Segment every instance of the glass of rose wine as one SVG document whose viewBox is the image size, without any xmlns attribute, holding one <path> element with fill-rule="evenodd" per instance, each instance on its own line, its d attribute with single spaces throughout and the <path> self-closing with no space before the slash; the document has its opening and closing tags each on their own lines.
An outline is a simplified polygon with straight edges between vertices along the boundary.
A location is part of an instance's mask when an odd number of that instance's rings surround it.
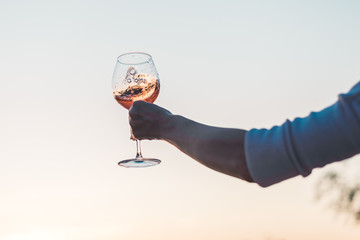
<svg viewBox="0 0 360 240">
<path fill-rule="evenodd" d="M 152 103 L 155 101 L 159 93 L 160 87 L 160 82 L 158 74 L 151 56 L 147 53 L 135 52 L 121 54 L 117 59 L 112 81 L 112 87 L 113 95 L 117 102 L 126 109 L 130 109 L 133 103 L 134 102 L 140 100 Z M 140 140 L 136 140 L 132 134 L 132 139 L 135 139 L 137 149 L 136 158 L 124 160 L 119 162 L 118 165 L 125 167 L 148 167 L 156 165 L 162 162 L 158 159 L 152 158 L 143 158 L 141 151 L 141 145 Z"/>
</svg>

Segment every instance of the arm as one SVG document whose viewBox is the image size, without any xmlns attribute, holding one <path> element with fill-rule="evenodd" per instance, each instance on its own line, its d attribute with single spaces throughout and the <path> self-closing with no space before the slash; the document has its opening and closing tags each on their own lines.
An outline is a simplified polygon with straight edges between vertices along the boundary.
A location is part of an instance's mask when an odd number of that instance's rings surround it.
<svg viewBox="0 0 360 240">
<path fill-rule="evenodd" d="M 271 185 L 292 177 L 299 175 L 305 176 L 309 175 L 314 168 L 322 167 L 330 163 L 346 159 L 360 153 L 360 81 L 349 93 L 340 95 L 338 101 L 334 104 L 318 112 L 314 112 L 303 118 L 297 118 L 293 121 L 286 121 L 283 125 L 274 127 L 270 129 L 252 129 L 246 135 L 246 142 L 245 146 L 246 158 L 251 175 L 256 183 L 264 187 Z"/>
<path fill-rule="evenodd" d="M 142 102 L 135 102 L 129 112 L 131 125 L 134 135 L 139 139 L 163 139 L 174 145 L 182 151 L 201 163 L 215 170 L 250 182 L 254 181 L 264 187 L 268 186 L 298 175 L 306 176 L 310 174 L 313 168 L 321 167 L 330 163 L 348 158 L 360 153 L 360 81 L 349 93 L 340 95 L 339 100 L 334 104 L 319 112 L 311 113 L 308 117 L 298 118 L 293 121 L 286 121 L 283 125 L 274 127 L 270 129 L 252 129 L 248 131 L 237 129 L 216 128 L 200 124 L 180 116 L 173 115 L 168 111 L 153 104 Z"/>
<path fill-rule="evenodd" d="M 173 115 L 168 111 L 156 105 L 140 101 L 134 103 L 129 112 L 130 122 L 134 136 L 139 139 L 161 139 L 170 143 L 194 159 L 208 167 L 215 170 L 247 181 L 252 182 L 246 163 L 244 150 L 245 130 L 213 127 L 198 123 L 178 115 Z"/>
</svg>

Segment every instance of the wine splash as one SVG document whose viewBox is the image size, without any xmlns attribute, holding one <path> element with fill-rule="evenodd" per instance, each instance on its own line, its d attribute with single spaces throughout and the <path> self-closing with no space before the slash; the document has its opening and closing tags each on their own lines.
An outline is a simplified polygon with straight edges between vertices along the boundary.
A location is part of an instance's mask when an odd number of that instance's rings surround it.
<svg viewBox="0 0 360 240">
<path fill-rule="evenodd" d="M 128 110 L 132 106 L 133 102 L 141 100 L 146 102 L 153 103 L 156 99 L 159 94 L 160 86 L 160 81 L 155 77 L 149 74 L 137 73 L 133 67 L 130 67 L 127 72 L 126 79 L 124 80 L 131 84 L 124 90 L 117 91 L 115 90 L 113 91 L 113 95 L 117 102 Z"/>
</svg>

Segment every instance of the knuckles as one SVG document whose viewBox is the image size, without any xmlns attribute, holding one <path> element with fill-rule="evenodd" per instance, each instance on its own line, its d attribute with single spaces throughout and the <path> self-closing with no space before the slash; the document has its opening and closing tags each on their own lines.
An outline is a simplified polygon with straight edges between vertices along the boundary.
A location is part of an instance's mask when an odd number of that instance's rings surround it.
<svg viewBox="0 0 360 240">
<path fill-rule="evenodd" d="M 129 122 L 130 126 L 134 129 L 132 130 L 136 129 L 135 130 L 140 126 L 142 125 L 139 123 L 140 122 L 135 120 L 131 118 L 130 117 Z"/>
<path fill-rule="evenodd" d="M 145 103 L 146 105 L 146 102 L 142 101 L 135 101 L 132 105 L 130 109 L 129 110 L 129 116 L 133 118 L 139 118 L 140 116 L 141 111 L 142 113 L 142 109 Z"/>
<path fill-rule="evenodd" d="M 147 104 L 146 103 L 145 101 L 136 101 L 132 104 L 132 108 L 136 109 L 141 107 Z"/>
<path fill-rule="evenodd" d="M 161 112 L 162 108 L 156 106 L 150 103 L 147 103 L 143 101 L 135 101 L 129 111 L 129 123 L 131 127 L 132 131 L 134 137 L 139 140 L 148 139 L 150 140 L 159 138 L 158 127 L 156 122 Z M 166 111 L 166 113 L 171 114 L 170 112 Z"/>
</svg>

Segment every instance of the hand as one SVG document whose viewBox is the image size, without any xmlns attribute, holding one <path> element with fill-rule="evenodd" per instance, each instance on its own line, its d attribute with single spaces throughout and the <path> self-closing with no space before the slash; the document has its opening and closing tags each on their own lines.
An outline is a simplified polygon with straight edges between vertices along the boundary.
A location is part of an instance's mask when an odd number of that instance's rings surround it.
<svg viewBox="0 0 360 240">
<path fill-rule="evenodd" d="M 135 101 L 129 111 L 129 121 L 132 131 L 132 137 L 140 140 L 145 139 L 162 139 L 163 134 L 161 133 L 165 130 L 169 123 L 171 116 L 173 116 L 169 111 L 154 104 L 149 103 L 142 101 Z"/>
<path fill-rule="evenodd" d="M 251 177 L 246 164 L 244 148 L 244 142 L 246 130 L 214 127 L 202 124 L 183 117 L 179 115 L 173 115 L 167 110 L 156 105 L 142 101 L 135 101 L 129 111 L 129 119 L 133 134 L 133 138 L 140 139 L 158 139 L 165 140 L 179 149 L 192 158 L 209 167 L 220 172 L 248 181 L 252 181 Z"/>
</svg>

